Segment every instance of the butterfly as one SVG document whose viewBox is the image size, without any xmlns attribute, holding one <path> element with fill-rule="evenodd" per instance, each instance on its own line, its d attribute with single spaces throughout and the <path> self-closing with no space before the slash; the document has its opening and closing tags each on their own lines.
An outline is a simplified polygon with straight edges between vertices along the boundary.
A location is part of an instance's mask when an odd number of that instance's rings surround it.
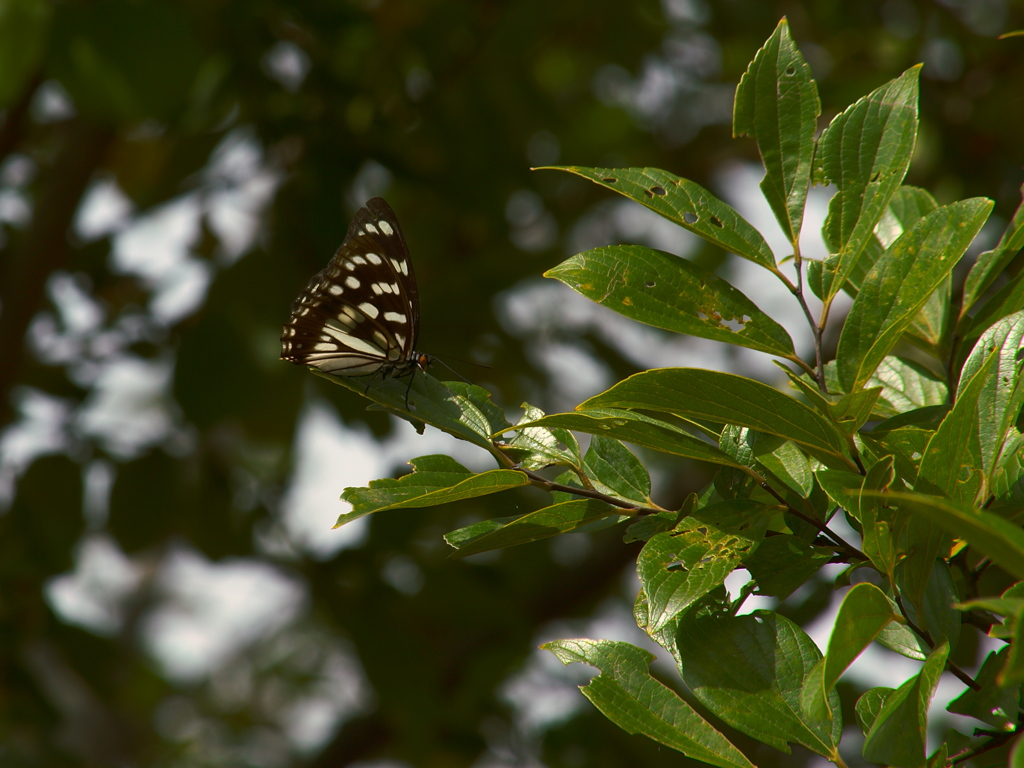
<svg viewBox="0 0 1024 768">
<path fill-rule="evenodd" d="M 350 225 L 345 239 L 325 268 L 315 275 L 292 305 L 290 318 L 281 332 L 282 358 L 298 365 L 313 366 L 326 373 L 342 376 L 372 375 L 381 378 L 410 376 L 407 399 L 416 370 L 425 371 L 431 357 L 416 351 L 419 322 L 419 307 L 416 282 L 407 247 L 394 211 L 382 198 L 372 198 L 357 212 Z"/>
</svg>

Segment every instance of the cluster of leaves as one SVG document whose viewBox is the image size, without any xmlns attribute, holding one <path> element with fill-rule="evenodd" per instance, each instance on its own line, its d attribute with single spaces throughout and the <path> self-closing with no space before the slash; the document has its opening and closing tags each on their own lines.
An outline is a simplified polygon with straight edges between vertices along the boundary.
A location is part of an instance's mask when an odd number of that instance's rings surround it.
<svg viewBox="0 0 1024 768">
<path fill-rule="evenodd" d="M 843 673 L 872 642 L 920 662 L 920 671 L 894 688 L 875 687 L 859 696 L 853 716 L 863 732 L 863 759 L 902 767 L 1005 760 L 1020 723 L 1024 657 L 1017 644 L 1024 622 L 1024 530 L 1024 441 L 1020 422 L 1024 391 L 1024 273 L 1005 280 L 1006 266 L 1024 245 L 1024 204 L 995 247 L 977 257 L 960 287 L 952 274 L 987 220 L 993 203 L 977 197 L 940 206 L 926 190 L 903 185 L 918 133 L 918 68 L 913 68 L 846 108 L 815 138 L 820 110 L 817 88 L 783 21 L 752 61 L 735 94 L 734 133 L 756 140 L 765 168 L 762 191 L 793 249 L 783 260 L 735 210 L 695 183 L 657 169 L 561 168 L 632 199 L 782 281 L 803 309 L 815 340 L 815 361 L 802 360 L 786 330 L 728 282 L 684 259 L 641 246 L 611 246 L 580 253 L 547 273 L 592 300 L 641 323 L 765 352 L 778 358 L 797 396 L 741 376 L 695 368 L 655 369 L 636 374 L 580 404 L 573 413 L 546 415 L 531 405 L 514 425 L 479 387 L 417 376 L 406 406 L 404 381 L 377 381 L 366 394 L 386 408 L 475 444 L 495 457 L 498 468 L 477 474 L 440 454 L 413 459 L 411 474 L 344 491 L 353 508 L 338 524 L 378 511 L 431 506 L 532 485 L 551 491 L 551 504 L 518 517 L 483 520 L 445 536 L 459 557 L 624 522 L 626 542 L 641 542 L 635 615 L 639 627 L 674 658 L 683 684 L 714 719 L 786 753 L 795 742 L 843 766 L 839 744 L 847 721 L 835 686 Z M 564 662 L 585 662 L 601 671 L 582 691 L 611 721 L 714 766 L 753 765 L 724 732 L 647 671 L 652 655 L 627 643 L 567 638 L 544 646 Z M 846 565 L 835 585 L 846 588 L 824 656 L 801 626 L 778 611 L 739 612 L 750 594 L 785 599 L 829 563 Z M 654 502 L 647 468 L 623 443 L 720 466 L 713 482 L 672 511 Z M 951 731 L 930 757 L 926 749 L 927 707 L 943 674 L 957 676 L 965 690 L 948 708 L 986 724 L 970 736 Z M 799 241 L 810 184 L 835 186 L 822 234 L 829 256 L 821 262 L 803 259 Z M 972 678 L 954 658 L 965 626 L 979 628 L 999 643 Z M 822 340 L 839 293 L 854 297 L 833 360 L 826 361 Z M 735 598 L 723 581 L 738 568 L 751 578 Z M 837 533 L 836 520 L 844 520 L 860 540 Z M 821 302 L 816 318 L 807 301 L 808 290 Z M 361 381 L 330 379 L 361 393 Z M 584 453 L 573 432 L 592 435 Z"/>
</svg>

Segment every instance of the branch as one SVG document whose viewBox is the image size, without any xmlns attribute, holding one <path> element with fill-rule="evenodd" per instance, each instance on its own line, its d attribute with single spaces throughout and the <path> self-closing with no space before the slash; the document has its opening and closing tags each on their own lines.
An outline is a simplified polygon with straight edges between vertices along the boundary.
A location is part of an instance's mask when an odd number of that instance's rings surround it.
<svg viewBox="0 0 1024 768">
<path fill-rule="evenodd" d="M 639 516 L 654 514 L 669 511 L 661 508 L 646 507 L 627 502 L 595 490 L 564 485 L 547 479 L 536 472 L 522 467 L 511 467 L 526 475 L 534 485 L 549 491 L 558 491 L 599 500 Z"/>
<path fill-rule="evenodd" d="M 922 639 L 927 643 L 929 647 L 934 648 L 935 643 L 930 634 L 926 629 L 917 626 L 909 616 L 906 610 L 901 596 L 898 591 L 894 589 L 895 600 L 909 628 Z M 947 659 L 945 667 L 966 685 L 973 690 L 978 691 L 983 687 L 978 683 L 968 674 L 954 663 Z"/>
<path fill-rule="evenodd" d="M 863 552 L 847 542 L 840 536 L 829 529 L 827 525 L 819 520 L 802 512 L 788 504 L 782 496 L 764 479 L 760 477 L 761 487 L 779 501 L 790 513 L 813 526 L 823 535 L 831 540 L 835 546 L 842 550 L 849 556 L 859 560 L 868 561 L 869 559 Z"/>
</svg>

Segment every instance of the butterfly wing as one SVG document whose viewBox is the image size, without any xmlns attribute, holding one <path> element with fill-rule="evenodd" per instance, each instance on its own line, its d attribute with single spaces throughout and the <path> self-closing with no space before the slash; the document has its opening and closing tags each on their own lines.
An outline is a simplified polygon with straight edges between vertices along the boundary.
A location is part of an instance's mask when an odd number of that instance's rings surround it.
<svg viewBox="0 0 1024 768">
<path fill-rule="evenodd" d="M 292 306 L 291 317 L 282 332 L 282 358 L 299 365 L 314 366 L 325 372 L 337 375 L 400 374 L 419 364 L 415 348 L 418 331 L 419 306 L 415 279 L 405 241 L 393 210 L 382 198 L 372 198 L 354 217 L 344 241 L 325 268 L 315 275 Z"/>
</svg>

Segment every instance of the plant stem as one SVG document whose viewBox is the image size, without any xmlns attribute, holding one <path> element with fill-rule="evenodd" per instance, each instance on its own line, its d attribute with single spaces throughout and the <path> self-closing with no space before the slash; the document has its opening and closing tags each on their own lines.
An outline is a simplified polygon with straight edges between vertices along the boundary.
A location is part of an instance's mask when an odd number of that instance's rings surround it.
<svg viewBox="0 0 1024 768">
<path fill-rule="evenodd" d="M 549 480 L 538 473 L 522 467 L 511 467 L 527 476 L 534 485 L 553 492 L 558 491 L 599 500 L 640 516 L 660 513 L 668 510 L 660 508 L 647 507 L 624 501 L 598 491 L 584 488 L 580 488 L 566 485 Z"/>
</svg>

